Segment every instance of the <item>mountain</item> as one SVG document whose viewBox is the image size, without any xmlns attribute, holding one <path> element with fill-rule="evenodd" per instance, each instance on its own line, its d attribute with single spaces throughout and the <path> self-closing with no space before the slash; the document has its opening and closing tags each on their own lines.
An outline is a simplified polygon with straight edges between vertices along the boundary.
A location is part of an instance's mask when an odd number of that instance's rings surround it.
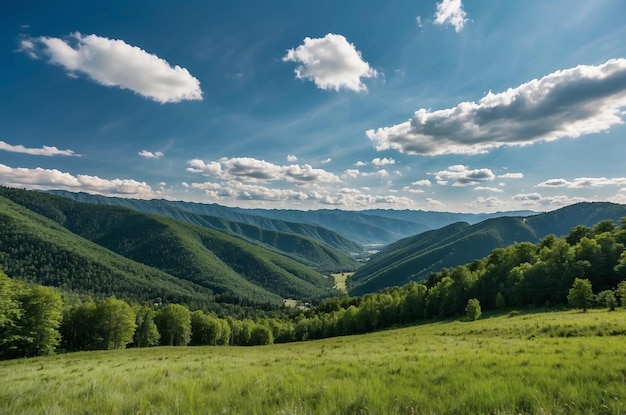
<svg viewBox="0 0 626 415">
<path fill-rule="evenodd" d="M 231 208 L 219 205 L 177 201 L 124 199 L 63 191 L 50 191 L 53 193 L 84 202 L 123 206 L 145 212 L 154 213 L 180 220 L 211 227 L 211 223 L 190 214 L 222 218 L 240 224 L 248 224 L 262 229 L 293 233 L 312 238 L 345 252 L 357 253 L 362 251 L 362 246 L 384 246 L 407 237 L 462 221 L 474 224 L 489 218 L 505 216 L 526 216 L 536 213 L 531 211 L 503 212 L 483 214 L 458 213 L 403 210 L 385 210 L 381 209 L 357 211 L 331 210 L 326 209 L 316 210 L 254 209 Z"/>
<path fill-rule="evenodd" d="M 285 243 L 286 234 L 291 234 L 293 238 L 300 236 L 313 240 L 346 253 L 355 254 L 364 251 L 362 246 L 337 233 L 315 224 L 299 223 L 249 214 L 237 208 L 230 208 L 214 204 L 204 204 L 189 202 L 158 200 L 143 200 L 118 198 L 57 190 L 47 192 L 82 202 L 124 207 L 143 212 L 156 214 L 161 216 L 226 232 L 232 235 L 241 237 L 249 241 L 257 241 L 277 248 L 286 253 L 291 254 L 290 250 L 284 251 L 285 247 L 299 246 L 303 243 L 295 240 Z M 344 269 L 348 269 L 356 265 L 348 259 Z M 281 247 L 272 244 L 272 240 L 283 240 Z M 313 258 L 309 259 L 318 264 L 324 263 Z M 332 266 L 332 271 L 343 267 Z"/>
<path fill-rule="evenodd" d="M 471 225 L 466 222 L 461 222 L 404 239 L 390 245 L 374 256 L 353 275 L 350 281 L 350 294 L 357 295 L 373 292 L 389 286 L 403 285 L 412 280 L 418 281 L 427 278 L 431 272 L 438 271 L 445 267 L 455 267 L 486 256 L 494 249 L 521 242 L 538 242 L 548 235 L 564 236 L 573 228 L 579 225 L 592 226 L 602 220 L 610 220 L 617 221 L 626 216 L 626 205 L 595 202 L 593 203 L 579 203 L 550 212 L 526 217 L 503 217 L 490 219 Z"/>
<path fill-rule="evenodd" d="M 104 296 L 113 295 L 138 301 L 160 301 L 181 303 L 193 306 L 201 306 L 214 301 L 213 292 L 209 288 L 181 279 L 161 270 L 128 259 L 73 233 L 51 220 L 0 196 L 0 267 L 10 276 L 41 284 L 59 287 L 63 290 L 86 294 Z"/>
<path fill-rule="evenodd" d="M 40 215 L 55 222 L 54 231 L 46 240 L 36 241 L 41 251 L 55 250 L 52 246 L 48 250 L 45 244 L 51 241 L 57 245 L 57 239 L 73 239 L 68 245 L 81 245 L 85 240 L 116 253 L 136 262 L 159 270 L 173 277 L 174 281 L 202 287 L 205 292 L 213 292 L 227 298 L 238 298 L 257 303 L 279 303 L 283 297 L 298 298 L 318 297 L 325 295 L 332 284 L 331 280 L 311 268 L 276 252 L 211 229 L 121 207 L 89 204 L 50 194 L 0 187 L 1 202 L 6 205 L 10 201 L 21 206 L 22 211 L 26 208 L 31 218 Z M 4 254 L 1 266 L 10 268 L 15 259 L 11 252 L 16 249 L 8 239 L 1 245 Z M 37 238 L 38 232 L 29 232 L 29 238 Z M 49 268 L 45 261 L 38 257 L 37 261 Z M 12 222 L 17 223 L 25 220 L 13 217 Z M 111 283 L 108 288 L 115 292 L 116 286 Z M 63 280 L 57 276 L 56 283 L 63 284 Z M 149 281 L 143 279 L 142 284 L 149 286 Z M 19 233 L 20 226 L 15 225 L 14 230 Z M 63 269 L 51 271 L 61 274 Z M 40 256 L 38 251 L 32 255 Z"/>
</svg>

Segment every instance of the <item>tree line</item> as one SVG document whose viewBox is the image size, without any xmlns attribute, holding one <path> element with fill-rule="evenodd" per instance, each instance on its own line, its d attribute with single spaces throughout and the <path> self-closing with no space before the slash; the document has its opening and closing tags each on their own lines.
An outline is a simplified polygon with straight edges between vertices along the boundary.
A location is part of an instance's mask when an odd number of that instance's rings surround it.
<svg viewBox="0 0 626 415">
<path fill-rule="evenodd" d="M 136 304 L 112 297 L 97 300 L 88 299 L 63 305 L 62 296 L 57 290 L 12 279 L 0 271 L 0 359 L 51 354 L 57 349 L 67 351 L 144 347 L 160 345 L 260 345 L 363 333 L 429 319 L 442 319 L 482 310 L 507 308 L 557 306 L 570 304 L 583 309 L 596 305 L 613 309 L 620 304 L 626 308 L 626 217 L 618 227 L 611 221 L 601 221 L 593 227 L 578 226 L 562 239 L 550 234 L 537 244 L 525 242 L 494 250 L 489 256 L 455 268 L 432 273 L 427 280 L 387 289 L 360 297 L 335 297 L 326 299 L 310 310 L 258 314 L 251 318 L 226 316 L 200 310 L 192 310 L 181 304 Z"/>
</svg>

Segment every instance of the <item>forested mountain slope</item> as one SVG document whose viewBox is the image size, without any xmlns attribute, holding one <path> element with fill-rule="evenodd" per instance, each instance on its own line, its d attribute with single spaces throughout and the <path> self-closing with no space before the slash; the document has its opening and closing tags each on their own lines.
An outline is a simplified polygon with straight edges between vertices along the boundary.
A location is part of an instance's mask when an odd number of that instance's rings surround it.
<svg viewBox="0 0 626 415">
<path fill-rule="evenodd" d="M 304 211 L 284 209 L 250 209 L 234 208 L 213 204 L 207 204 L 177 201 L 155 200 L 141 200 L 117 198 L 63 191 L 50 191 L 75 200 L 93 203 L 119 205 L 146 212 L 153 213 L 204 226 L 214 226 L 193 215 L 219 217 L 234 222 L 256 226 L 263 229 L 294 233 L 316 239 L 345 252 L 361 252 L 361 245 L 370 245 L 383 246 L 413 235 L 461 221 L 473 224 L 493 217 L 510 216 L 525 216 L 535 213 L 530 211 L 502 212 L 483 214 L 438 212 L 416 210 L 387 210 L 381 209 L 357 211 L 332 210 L 326 209 Z"/>
<path fill-rule="evenodd" d="M 101 296 L 116 295 L 138 301 L 156 301 L 175 302 L 198 306 L 202 306 L 213 301 L 213 292 L 208 288 L 176 277 L 161 270 L 132 261 L 69 231 L 57 223 L 0 196 L 0 267 L 10 276 L 79 293 Z"/>
<path fill-rule="evenodd" d="M 223 297 L 239 298 L 258 303 L 272 302 L 279 303 L 282 297 L 305 298 L 326 295 L 332 282 L 313 269 L 277 253 L 210 229 L 179 222 L 159 216 L 147 214 L 120 207 L 88 204 L 49 194 L 0 187 L 0 194 L 31 210 L 49 218 L 73 233 L 135 261 L 157 268 L 180 279 L 208 288 Z"/>
<path fill-rule="evenodd" d="M 521 242 L 537 242 L 549 234 L 564 235 L 578 225 L 590 226 L 602 220 L 611 220 L 616 222 L 626 215 L 626 206 L 617 204 L 596 202 L 576 204 L 551 212 L 525 217 L 504 217 L 491 219 L 472 225 L 461 223 L 417 235 L 394 243 L 375 255 L 362 267 L 356 272 L 350 281 L 350 292 L 354 295 L 359 295 L 380 290 L 385 287 L 402 285 L 412 280 L 417 281 L 427 278 L 430 273 L 438 271 L 445 267 L 454 267 L 488 255 L 493 249 Z"/>
<path fill-rule="evenodd" d="M 293 234 L 294 241 L 287 244 L 278 242 L 274 247 L 279 249 L 300 244 L 301 242 L 295 240 L 297 235 L 314 240 L 346 253 L 358 253 L 364 250 L 362 246 L 337 233 L 315 224 L 291 222 L 284 220 L 269 218 L 246 213 L 240 209 L 226 207 L 214 204 L 203 204 L 187 202 L 160 200 L 149 200 L 127 199 L 61 191 L 51 191 L 47 192 L 83 202 L 126 207 L 143 212 L 156 214 L 180 221 L 224 231 L 249 240 L 255 240 L 271 245 L 272 239 L 285 239 L 284 234 Z"/>
</svg>

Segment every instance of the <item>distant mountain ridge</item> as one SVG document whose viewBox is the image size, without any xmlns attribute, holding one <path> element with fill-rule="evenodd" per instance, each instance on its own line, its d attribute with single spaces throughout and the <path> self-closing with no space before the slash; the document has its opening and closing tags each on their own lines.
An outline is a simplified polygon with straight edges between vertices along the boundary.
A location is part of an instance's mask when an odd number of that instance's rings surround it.
<svg viewBox="0 0 626 415">
<path fill-rule="evenodd" d="M 310 237 L 346 252 L 361 252 L 363 246 L 384 246 L 404 238 L 461 221 L 473 224 L 493 217 L 510 216 L 527 216 L 537 213 L 532 211 L 501 212 L 482 214 L 402 210 L 387 210 L 381 209 L 356 211 L 320 209 L 307 211 L 284 209 L 248 209 L 228 207 L 216 204 L 207 204 L 191 202 L 158 200 L 143 200 L 119 198 L 55 190 L 49 192 L 80 201 L 93 203 L 123 206 L 137 210 L 161 215 L 184 221 L 197 220 L 185 218 L 182 212 L 218 217 L 239 223 L 252 225 L 263 229 L 294 233 Z M 201 223 L 191 222 L 205 226 Z"/>
<path fill-rule="evenodd" d="M 354 274 L 350 281 L 350 294 L 357 295 L 373 292 L 389 286 L 403 285 L 412 280 L 418 281 L 427 278 L 430 273 L 443 269 L 465 264 L 488 255 L 494 249 L 522 242 L 537 243 L 550 233 L 560 237 L 568 234 L 570 230 L 578 225 L 592 226 L 603 220 L 612 220 L 616 222 L 626 215 L 626 205 L 615 204 L 606 202 L 587 202 L 572 205 L 550 212 L 525 217 L 511 216 L 488 219 L 472 225 L 466 222 L 461 222 L 400 240 L 390 245 L 374 256 Z"/>
</svg>

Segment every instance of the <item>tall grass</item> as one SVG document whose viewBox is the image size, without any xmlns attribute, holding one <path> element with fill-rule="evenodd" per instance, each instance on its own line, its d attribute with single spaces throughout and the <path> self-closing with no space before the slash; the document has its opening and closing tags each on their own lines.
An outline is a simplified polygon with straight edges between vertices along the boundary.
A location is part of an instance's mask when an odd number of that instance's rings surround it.
<svg viewBox="0 0 626 415">
<path fill-rule="evenodd" d="M 0 363 L 0 413 L 15 414 L 394 414 L 540 414 L 618 414 L 626 411 L 626 311 L 581 313 L 572 311 L 489 317 L 470 323 L 456 321 L 440 322 L 370 334 L 307 342 L 255 347 L 169 347 L 78 353 Z"/>
</svg>

